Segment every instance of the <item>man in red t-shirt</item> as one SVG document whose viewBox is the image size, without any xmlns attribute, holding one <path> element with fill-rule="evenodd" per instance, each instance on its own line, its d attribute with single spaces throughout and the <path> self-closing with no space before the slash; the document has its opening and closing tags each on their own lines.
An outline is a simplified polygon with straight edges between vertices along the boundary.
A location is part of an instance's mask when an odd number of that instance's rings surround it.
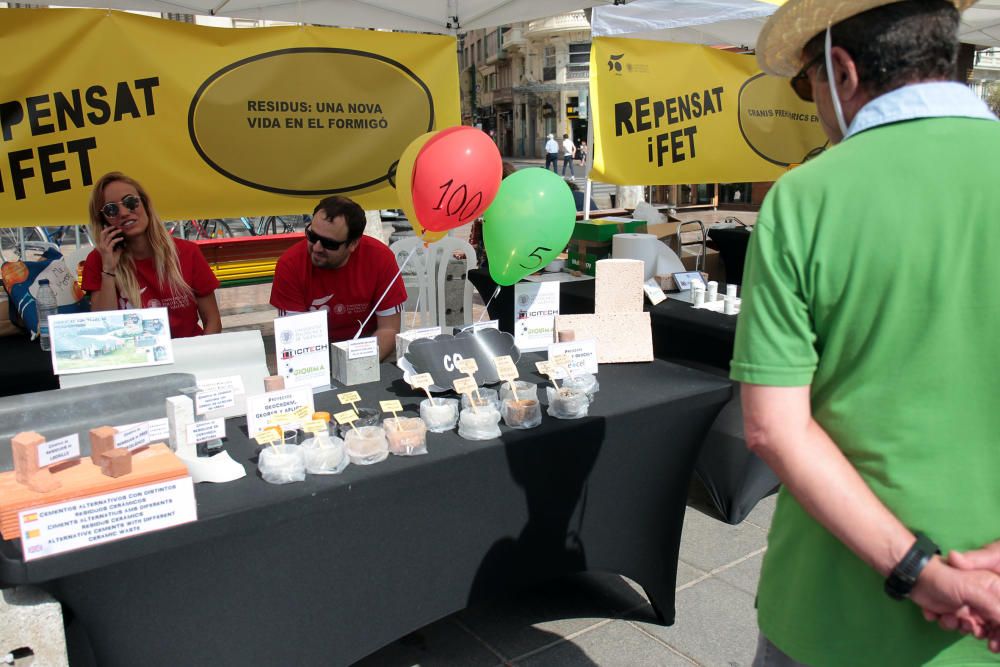
<svg viewBox="0 0 1000 667">
<path fill-rule="evenodd" d="M 305 231 L 306 239 L 285 251 L 277 263 L 269 302 L 283 315 L 320 310 L 327 311 L 330 340 L 334 342 L 352 339 L 371 312 L 376 311 L 364 327 L 361 337 L 377 336 L 381 360 L 385 359 L 395 347 L 395 336 L 401 329 L 401 311 L 407 297 L 394 255 L 384 243 L 363 234 L 366 223 L 364 211 L 358 204 L 345 197 L 332 196 L 324 199 L 316 206 L 312 219 Z"/>
</svg>

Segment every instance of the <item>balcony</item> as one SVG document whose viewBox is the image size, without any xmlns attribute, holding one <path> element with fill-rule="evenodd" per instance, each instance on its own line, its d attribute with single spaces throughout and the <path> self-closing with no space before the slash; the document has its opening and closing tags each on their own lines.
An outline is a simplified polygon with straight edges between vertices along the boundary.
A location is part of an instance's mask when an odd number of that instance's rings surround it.
<svg viewBox="0 0 1000 667">
<path fill-rule="evenodd" d="M 590 31 L 590 26 L 582 9 L 570 13 L 562 14 L 530 22 L 527 24 L 526 37 L 535 38 L 562 32 L 577 31 Z"/>
<path fill-rule="evenodd" d="M 575 68 L 567 67 L 565 75 L 565 80 L 570 81 L 585 80 L 589 79 L 589 67 Z"/>
<path fill-rule="evenodd" d="M 494 105 L 510 104 L 513 103 L 513 88 L 509 87 L 504 88 L 498 88 L 492 92 L 492 100 Z"/>
<path fill-rule="evenodd" d="M 525 36 L 525 32 L 522 24 L 513 24 L 507 32 L 503 36 L 503 49 L 521 49 L 525 47 L 527 43 Z"/>
</svg>

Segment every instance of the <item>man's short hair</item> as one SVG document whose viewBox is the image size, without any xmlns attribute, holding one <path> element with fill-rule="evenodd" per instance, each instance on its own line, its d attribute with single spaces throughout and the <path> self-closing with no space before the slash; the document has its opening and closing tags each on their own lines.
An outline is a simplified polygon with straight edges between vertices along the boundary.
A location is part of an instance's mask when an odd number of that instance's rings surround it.
<svg viewBox="0 0 1000 667">
<path fill-rule="evenodd" d="M 888 4 L 863 12 L 834 25 L 831 30 L 833 45 L 841 47 L 849 53 L 856 64 L 861 85 L 872 95 L 880 95 L 908 84 L 933 79 L 955 80 L 957 72 L 959 12 L 952 3 L 945 0 L 907 0 Z M 803 49 L 806 63 L 824 51 L 825 31 L 812 38 Z"/>
<path fill-rule="evenodd" d="M 328 220 L 333 221 L 336 217 L 343 216 L 348 226 L 348 236 L 346 240 L 350 242 L 358 239 L 363 235 L 367 222 L 364 210 L 351 199 L 340 196 L 329 196 L 320 201 L 314 209 L 313 215 L 322 210 Z"/>
</svg>

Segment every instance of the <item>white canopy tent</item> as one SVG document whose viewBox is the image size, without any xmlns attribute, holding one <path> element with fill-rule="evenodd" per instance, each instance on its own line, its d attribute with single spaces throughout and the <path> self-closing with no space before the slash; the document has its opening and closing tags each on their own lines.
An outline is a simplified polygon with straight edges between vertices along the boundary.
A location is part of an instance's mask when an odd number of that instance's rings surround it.
<svg viewBox="0 0 1000 667">
<path fill-rule="evenodd" d="M 606 4 L 613 4 L 615 0 L 460 0 L 69 0 L 65 5 L 74 6 L 218 16 L 259 20 L 270 20 L 343 27 L 385 29 L 450 34 L 526 21 Z"/>
<path fill-rule="evenodd" d="M 676 42 L 754 47 L 760 28 L 784 0 L 635 0 L 626 5 L 595 7 L 592 14 L 592 31 L 594 36 L 625 37 Z M 1000 0 L 981 0 L 963 13 L 959 33 L 960 41 L 980 46 L 1000 46 Z"/>
</svg>

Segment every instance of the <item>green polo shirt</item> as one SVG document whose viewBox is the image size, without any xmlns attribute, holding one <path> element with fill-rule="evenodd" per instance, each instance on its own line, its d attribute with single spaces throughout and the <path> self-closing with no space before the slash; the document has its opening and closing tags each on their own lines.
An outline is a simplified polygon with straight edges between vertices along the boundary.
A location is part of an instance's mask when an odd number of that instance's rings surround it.
<svg viewBox="0 0 1000 667">
<path fill-rule="evenodd" d="M 740 382 L 775 386 L 810 386 L 812 413 L 879 498 L 911 529 L 923 531 L 946 550 L 966 550 L 1000 538 L 1000 122 L 965 118 L 925 118 L 882 126 L 857 134 L 781 178 L 765 199 L 748 251 L 742 304 L 731 376 Z M 791 657 L 811 665 L 998 665 L 983 641 L 943 631 L 923 619 L 917 604 L 893 601 L 883 593 L 883 579 L 810 517 L 783 487 L 775 511 L 758 592 L 759 625 L 764 634 Z"/>
</svg>

